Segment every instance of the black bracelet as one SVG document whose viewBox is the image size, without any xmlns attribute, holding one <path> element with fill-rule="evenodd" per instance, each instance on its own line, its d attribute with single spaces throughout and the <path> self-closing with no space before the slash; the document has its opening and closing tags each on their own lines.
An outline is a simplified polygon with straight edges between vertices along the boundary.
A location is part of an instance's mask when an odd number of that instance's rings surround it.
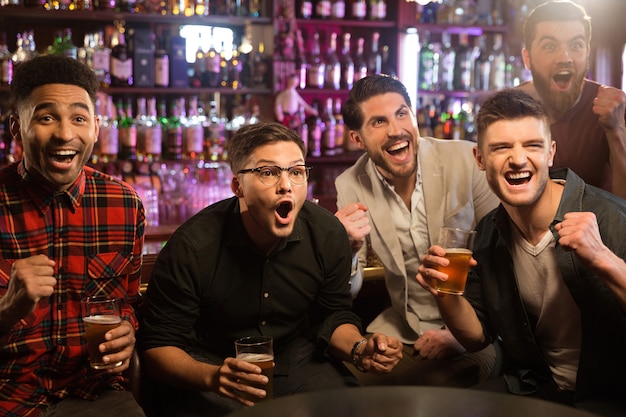
<svg viewBox="0 0 626 417">
<path fill-rule="evenodd" d="M 364 343 L 367 343 L 368 340 L 365 338 L 363 338 L 354 343 L 354 344 L 351 350 L 352 363 L 355 367 L 355 368 L 361 372 L 367 372 L 367 371 L 359 362 L 360 357 L 361 355 L 356 354 L 357 349 Z"/>
</svg>

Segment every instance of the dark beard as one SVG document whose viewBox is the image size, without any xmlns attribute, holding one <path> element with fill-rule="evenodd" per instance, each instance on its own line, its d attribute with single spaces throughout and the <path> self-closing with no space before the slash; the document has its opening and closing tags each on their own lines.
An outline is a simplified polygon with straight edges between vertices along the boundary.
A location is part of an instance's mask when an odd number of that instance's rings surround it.
<svg viewBox="0 0 626 417">
<path fill-rule="evenodd" d="M 565 92 L 558 92 L 552 91 L 550 87 L 551 79 L 547 79 L 538 74 L 531 68 L 534 86 L 549 114 L 552 119 L 559 120 L 564 117 L 567 112 L 577 103 L 582 92 L 584 84 L 584 75 L 576 75 L 572 81 L 572 88 Z"/>
</svg>

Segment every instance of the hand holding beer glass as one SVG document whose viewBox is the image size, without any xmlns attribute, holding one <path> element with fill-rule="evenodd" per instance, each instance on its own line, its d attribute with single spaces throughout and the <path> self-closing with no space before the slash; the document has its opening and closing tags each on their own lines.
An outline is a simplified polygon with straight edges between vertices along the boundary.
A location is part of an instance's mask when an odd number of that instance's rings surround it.
<svg viewBox="0 0 626 417">
<path fill-rule="evenodd" d="M 111 352 L 100 352 L 99 348 L 100 344 L 106 342 L 105 336 L 107 332 L 121 325 L 121 312 L 119 300 L 101 296 L 96 297 L 88 297 L 81 300 L 83 322 L 86 330 L 86 336 L 90 364 L 92 368 L 97 370 L 113 368 L 122 365 L 122 361 L 111 363 L 105 363 L 102 357 Z"/>
<path fill-rule="evenodd" d="M 268 336 L 250 336 L 241 338 L 235 341 L 236 358 L 248 362 L 252 363 L 260 367 L 263 373 L 268 379 L 267 385 L 257 384 L 249 384 L 249 385 L 266 391 L 266 397 L 262 399 L 254 398 L 248 398 L 252 402 L 264 401 L 273 398 L 273 363 L 274 359 L 273 348 L 273 339 Z"/>
<path fill-rule="evenodd" d="M 445 258 L 449 260 L 449 266 L 436 266 L 437 270 L 448 275 L 447 281 L 436 280 L 435 285 L 435 289 L 439 292 L 448 294 L 461 295 L 464 293 L 475 238 L 477 232 L 473 231 L 450 227 L 441 227 L 438 245 L 442 247 L 446 250 Z"/>
</svg>

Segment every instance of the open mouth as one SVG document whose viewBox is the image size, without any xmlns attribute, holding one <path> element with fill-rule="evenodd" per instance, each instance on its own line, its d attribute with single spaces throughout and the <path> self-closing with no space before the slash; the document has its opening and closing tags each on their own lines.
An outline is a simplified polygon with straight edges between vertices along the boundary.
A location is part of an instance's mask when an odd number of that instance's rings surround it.
<svg viewBox="0 0 626 417">
<path fill-rule="evenodd" d="M 532 176 L 530 172 L 524 171 L 526 172 L 510 173 L 506 174 L 505 177 L 506 180 L 510 185 L 517 186 L 525 184 L 529 182 Z"/>
<path fill-rule="evenodd" d="M 397 142 L 391 146 L 386 149 L 386 152 L 393 156 L 397 156 L 404 153 L 408 152 L 409 148 L 409 142 L 407 141 L 400 141 L 402 142 Z"/>
<path fill-rule="evenodd" d="M 284 219 L 288 218 L 289 214 L 291 211 L 293 207 L 291 202 L 286 201 L 281 203 L 280 203 L 276 209 L 276 212 L 280 218 Z"/>
<path fill-rule="evenodd" d="M 61 151 L 53 152 L 49 154 L 50 158 L 55 162 L 59 163 L 68 164 L 72 161 L 77 154 L 77 152 L 75 151 L 67 150 L 63 150 Z"/>
<path fill-rule="evenodd" d="M 553 78 L 553 80 L 559 89 L 567 89 L 573 77 L 573 73 L 570 71 L 560 71 L 560 72 L 556 74 Z"/>
</svg>

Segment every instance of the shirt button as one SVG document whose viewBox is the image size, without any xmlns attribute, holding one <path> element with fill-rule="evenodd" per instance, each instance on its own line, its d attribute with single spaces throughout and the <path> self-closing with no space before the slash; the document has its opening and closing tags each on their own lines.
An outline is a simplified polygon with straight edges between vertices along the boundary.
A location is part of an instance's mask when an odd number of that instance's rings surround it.
<svg viewBox="0 0 626 417">
<path fill-rule="evenodd" d="M 60 345 L 64 344 L 62 342 L 64 341 L 60 338 L 57 339 L 57 344 Z"/>
<path fill-rule="evenodd" d="M 266 322 L 264 319 L 263 322 L 262 320 L 260 324 L 263 326 L 267 325 L 266 324 Z"/>
<path fill-rule="evenodd" d="M 264 298 L 268 298 L 269 296 L 269 292 L 268 294 L 267 292 L 263 294 Z"/>
</svg>

